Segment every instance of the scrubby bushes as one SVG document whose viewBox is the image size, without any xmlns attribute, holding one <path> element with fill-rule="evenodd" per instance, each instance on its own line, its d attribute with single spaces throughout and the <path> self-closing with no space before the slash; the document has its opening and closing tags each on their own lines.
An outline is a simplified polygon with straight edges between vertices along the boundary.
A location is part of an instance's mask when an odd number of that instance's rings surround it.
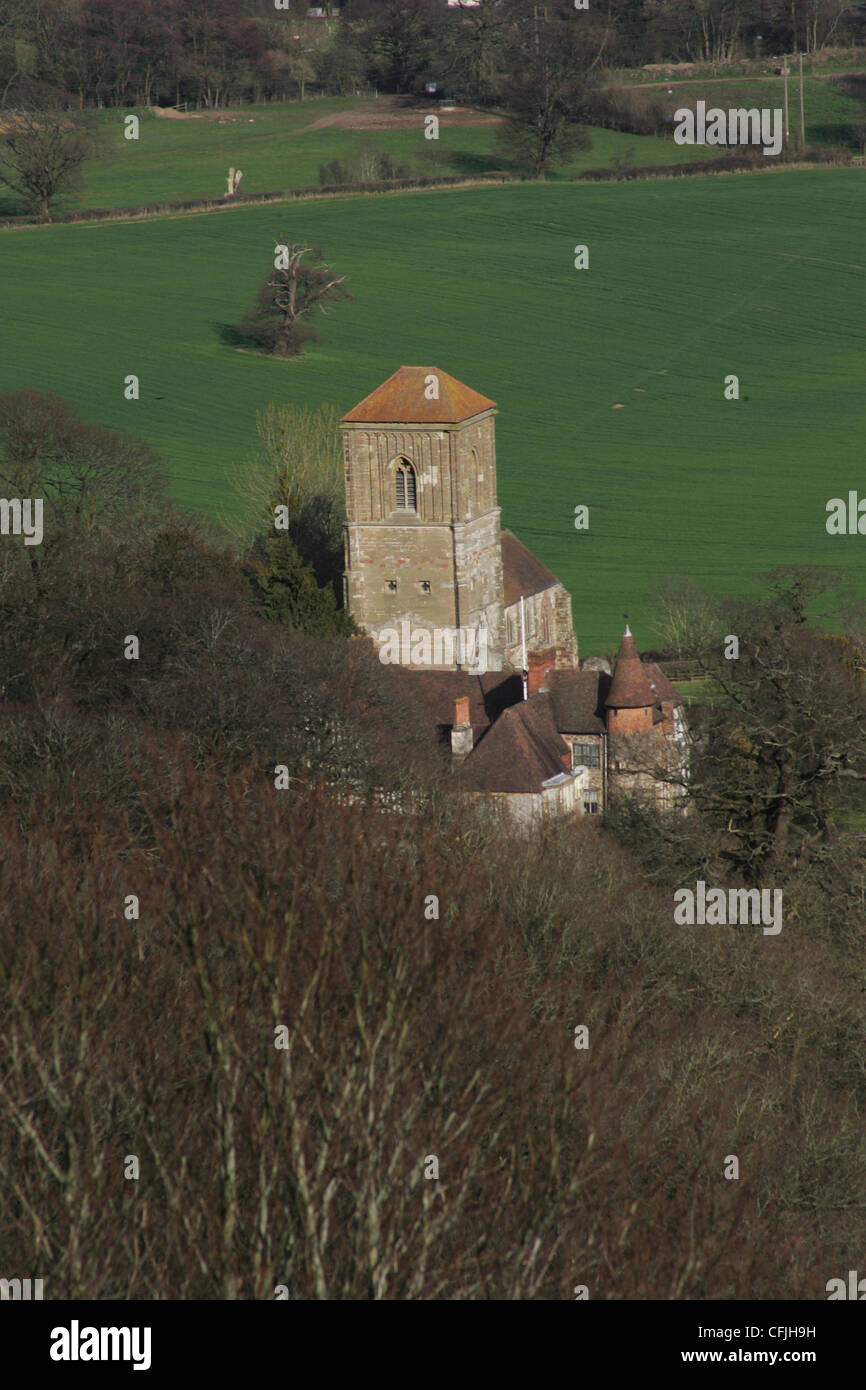
<svg viewBox="0 0 866 1390">
<path fill-rule="evenodd" d="M 388 151 L 379 149 L 373 144 L 362 141 L 351 154 L 342 160 L 338 158 L 319 166 L 318 172 L 320 185 L 342 185 L 365 184 L 372 182 L 412 178 L 413 171 L 409 164 L 399 164 Z"/>
<path fill-rule="evenodd" d="M 84 522 L 60 497 L 35 568 L 21 547 L 8 549 L 0 583 L 0 977 L 13 985 L 0 993 L 0 1199 L 6 1267 L 44 1278 L 52 1298 L 272 1298 L 279 1284 L 294 1298 L 571 1298 L 580 1284 L 595 1298 L 824 1298 L 827 1280 L 857 1265 L 864 1239 L 863 908 L 856 843 L 796 871 L 783 930 L 674 926 L 672 892 L 705 854 L 696 817 L 666 823 L 621 813 L 616 828 L 628 850 L 595 827 L 549 823 L 528 839 L 451 796 L 449 768 L 414 697 L 411 672 L 387 672 L 364 640 L 322 639 L 265 618 L 242 565 L 220 534 L 161 503 L 130 510 L 109 491 Z M 7 404 L 6 463 L 39 438 Z M 850 890 L 834 926 L 834 873 Z M 728 1155 L 739 1158 L 739 1179 L 725 1178 Z M 138 660 L 124 656 L 129 634 L 139 638 Z"/>
<path fill-rule="evenodd" d="M 645 92 L 630 88 L 601 87 L 587 91 L 582 108 L 582 118 L 589 125 L 643 135 L 659 135 L 669 129 L 667 110 L 663 102 Z"/>
<path fill-rule="evenodd" d="M 45 1275 L 55 1297 L 269 1297 L 283 1284 L 294 1298 L 570 1298 L 579 1283 L 595 1298 L 813 1297 L 856 1250 L 850 1215 L 864 1143 L 855 1117 L 863 1078 L 835 1050 L 834 1026 L 850 1008 L 841 983 L 814 952 L 774 950 L 745 934 L 672 934 L 666 897 L 650 890 L 615 847 L 563 826 L 531 846 L 444 807 L 435 820 L 367 813 L 297 789 L 277 793 L 268 777 L 210 762 L 195 770 L 154 753 L 139 826 L 102 804 L 43 802 L 23 837 L 12 817 L 3 824 L 1 969 L 19 985 L 0 1005 L 0 1036 L 18 1040 L 0 1052 L 0 1171 L 17 1179 L 4 1193 L 6 1260 Z M 53 1028 L 52 1104 L 42 1081 L 44 1018 Z M 724 1180 L 724 1156 L 740 1155 L 741 1180 Z M 123 1181 L 130 1154 L 140 1162 L 139 1181 Z M 575 1027 L 589 1027 L 589 1048 L 574 1048 Z"/>
</svg>

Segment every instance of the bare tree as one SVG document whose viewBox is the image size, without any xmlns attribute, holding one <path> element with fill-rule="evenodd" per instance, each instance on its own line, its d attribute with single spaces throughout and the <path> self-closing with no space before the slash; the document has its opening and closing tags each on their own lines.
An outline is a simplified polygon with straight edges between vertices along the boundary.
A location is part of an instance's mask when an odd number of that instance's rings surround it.
<svg viewBox="0 0 866 1390">
<path fill-rule="evenodd" d="M 699 668 L 711 691 L 707 705 L 693 714 L 690 765 L 668 767 L 652 741 L 635 736 L 627 749 L 628 767 L 636 787 L 654 780 L 668 786 L 672 795 L 684 795 L 706 829 L 718 867 L 754 883 L 790 871 L 803 862 L 832 862 L 835 852 L 835 818 L 853 791 L 866 783 L 866 711 L 863 674 L 866 670 L 866 615 L 854 599 L 848 599 L 848 634 L 831 634 L 819 627 L 821 600 L 825 597 L 831 621 L 839 594 L 845 592 L 845 576 L 837 572 L 804 566 L 780 569 L 765 577 L 766 595 L 760 602 L 738 601 L 720 610 L 723 620 L 713 644 L 699 650 Z M 719 631 L 737 639 L 735 648 L 718 635 Z"/>
<path fill-rule="evenodd" d="M 318 339 L 317 334 L 308 320 L 313 313 L 327 312 L 327 302 L 354 298 L 345 288 L 345 276 L 336 276 L 324 260 L 322 251 L 299 243 L 275 243 L 275 268 L 259 291 L 256 307 L 243 319 L 239 327 L 244 336 L 258 342 L 276 356 L 287 357 L 300 355 L 305 342 Z M 308 255 L 313 258 L 309 261 L 303 260 Z"/>
<path fill-rule="evenodd" d="M 510 75 L 500 95 L 507 116 L 498 138 L 501 147 L 527 174 L 540 179 L 552 165 L 567 161 L 576 151 L 589 148 L 592 140 L 579 122 L 590 71 L 602 52 L 597 43 L 594 50 L 571 15 L 556 6 L 551 17 L 547 6 L 532 6 L 531 28 L 525 22 L 519 6 L 508 58 Z"/>
<path fill-rule="evenodd" d="M 25 390 L 0 393 L 0 484 L 24 496 L 42 490 L 54 500 L 57 515 L 91 525 L 100 517 L 122 512 L 138 504 L 163 500 L 166 475 L 163 460 L 145 440 L 83 422 L 68 402 L 54 393 Z"/>
<path fill-rule="evenodd" d="M 35 112 L 17 110 L 4 117 L 8 127 L 0 143 L 0 181 L 19 193 L 33 209 L 45 216 L 49 215 L 51 204 L 58 195 L 75 187 L 80 178 L 83 164 L 92 148 L 91 136 L 67 113 Z"/>
<path fill-rule="evenodd" d="M 272 403 L 256 416 L 260 450 L 240 469 L 234 486 L 239 504 L 224 521 L 245 550 L 254 536 L 273 528 L 275 505 L 288 507 L 288 534 L 304 562 L 313 568 L 319 585 L 331 585 L 338 599 L 342 597 L 343 549 L 343 524 L 345 520 L 345 492 L 342 443 L 336 410 L 325 403 L 315 409 Z"/>
<path fill-rule="evenodd" d="M 705 650 L 719 638 L 722 619 L 717 601 L 710 591 L 698 587 L 692 579 L 669 574 L 658 585 L 653 596 L 658 615 L 654 625 L 662 646 L 671 650 L 678 657 L 695 656 Z"/>
</svg>

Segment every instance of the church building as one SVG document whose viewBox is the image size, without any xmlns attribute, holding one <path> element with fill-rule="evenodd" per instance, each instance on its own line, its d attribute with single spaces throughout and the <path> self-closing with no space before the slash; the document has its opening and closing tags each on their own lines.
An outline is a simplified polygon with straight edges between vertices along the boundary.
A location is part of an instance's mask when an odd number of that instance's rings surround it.
<svg viewBox="0 0 866 1390">
<path fill-rule="evenodd" d="M 497 805 L 526 823 L 547 815 L 602 814 L 615 789 L 649 794 L 661 805 L 673 805 L 683 795 L 686 737 L 681 698 L 657 666 L 641 661 L 627 627 L 613 673 L 599 660 L 580 666 L 569 592 L 510 530 L 501 528 L 497 494 L 494 422 L 496 403 L 437 368 L 403 366 L 341 419 L 346 483 L 344 602 L 360 628 L 370 636 L 384 665 L 412 672 L 413 695 L 429 713 L 431 730 L 451 747 L 456 781 L 464 793 Z"/>
<path fill-rule="evenodd" d="M 555 650 L 558 665 L 578 666 L 578 651 L 572 625 L 570 596 L 554 576 L 510 531 L 501 531 L 497 493 L 494 425 L 495 403 L 436 368 L 403 366 L 342 418 L 347 506 L 345 602 L 356 621 L 381 646 L 391 632 L 427 630 L 431 635 L 430 650 L 449 655 L 448 645 L 438 633 L 473 632 L 473 652 L 485 652 L 488 672 L 521 665 L 522 651 Z M 463 659 L 455 641 L 453 660 L 411 661 L 420 668 L 457 669 L 479 663 Z"/>
</svg>

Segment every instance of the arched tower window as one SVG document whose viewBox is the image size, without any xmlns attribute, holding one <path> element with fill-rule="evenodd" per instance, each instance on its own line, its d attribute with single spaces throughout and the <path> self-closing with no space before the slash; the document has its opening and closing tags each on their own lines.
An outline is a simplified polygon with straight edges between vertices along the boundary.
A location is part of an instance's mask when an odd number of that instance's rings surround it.
<svg viewBox="0 0 866 1390">
<path fill-rule="evenodd" d="M 416 476 L 414 467 L 406 458 L 400 458 L 397 463 L 395 475 L 396 510 L 417 511 L 417 499 Z"/>
</svg>

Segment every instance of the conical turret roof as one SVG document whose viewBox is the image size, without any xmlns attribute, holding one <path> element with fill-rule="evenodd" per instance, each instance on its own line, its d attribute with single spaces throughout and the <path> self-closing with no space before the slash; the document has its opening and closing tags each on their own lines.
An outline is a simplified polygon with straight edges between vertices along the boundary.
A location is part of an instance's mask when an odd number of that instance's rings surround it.
<svg viewBox="0 0 866 1390">
<path fill-rule="evenodd" d="M 633 637 L 627 624 L 616 661 L 611 687 L 605 702 L 607 708 L 638 708 L 655 706 L 659 701 L 659 697 L 654 690 L 636 648 Z"/>
</svg>

